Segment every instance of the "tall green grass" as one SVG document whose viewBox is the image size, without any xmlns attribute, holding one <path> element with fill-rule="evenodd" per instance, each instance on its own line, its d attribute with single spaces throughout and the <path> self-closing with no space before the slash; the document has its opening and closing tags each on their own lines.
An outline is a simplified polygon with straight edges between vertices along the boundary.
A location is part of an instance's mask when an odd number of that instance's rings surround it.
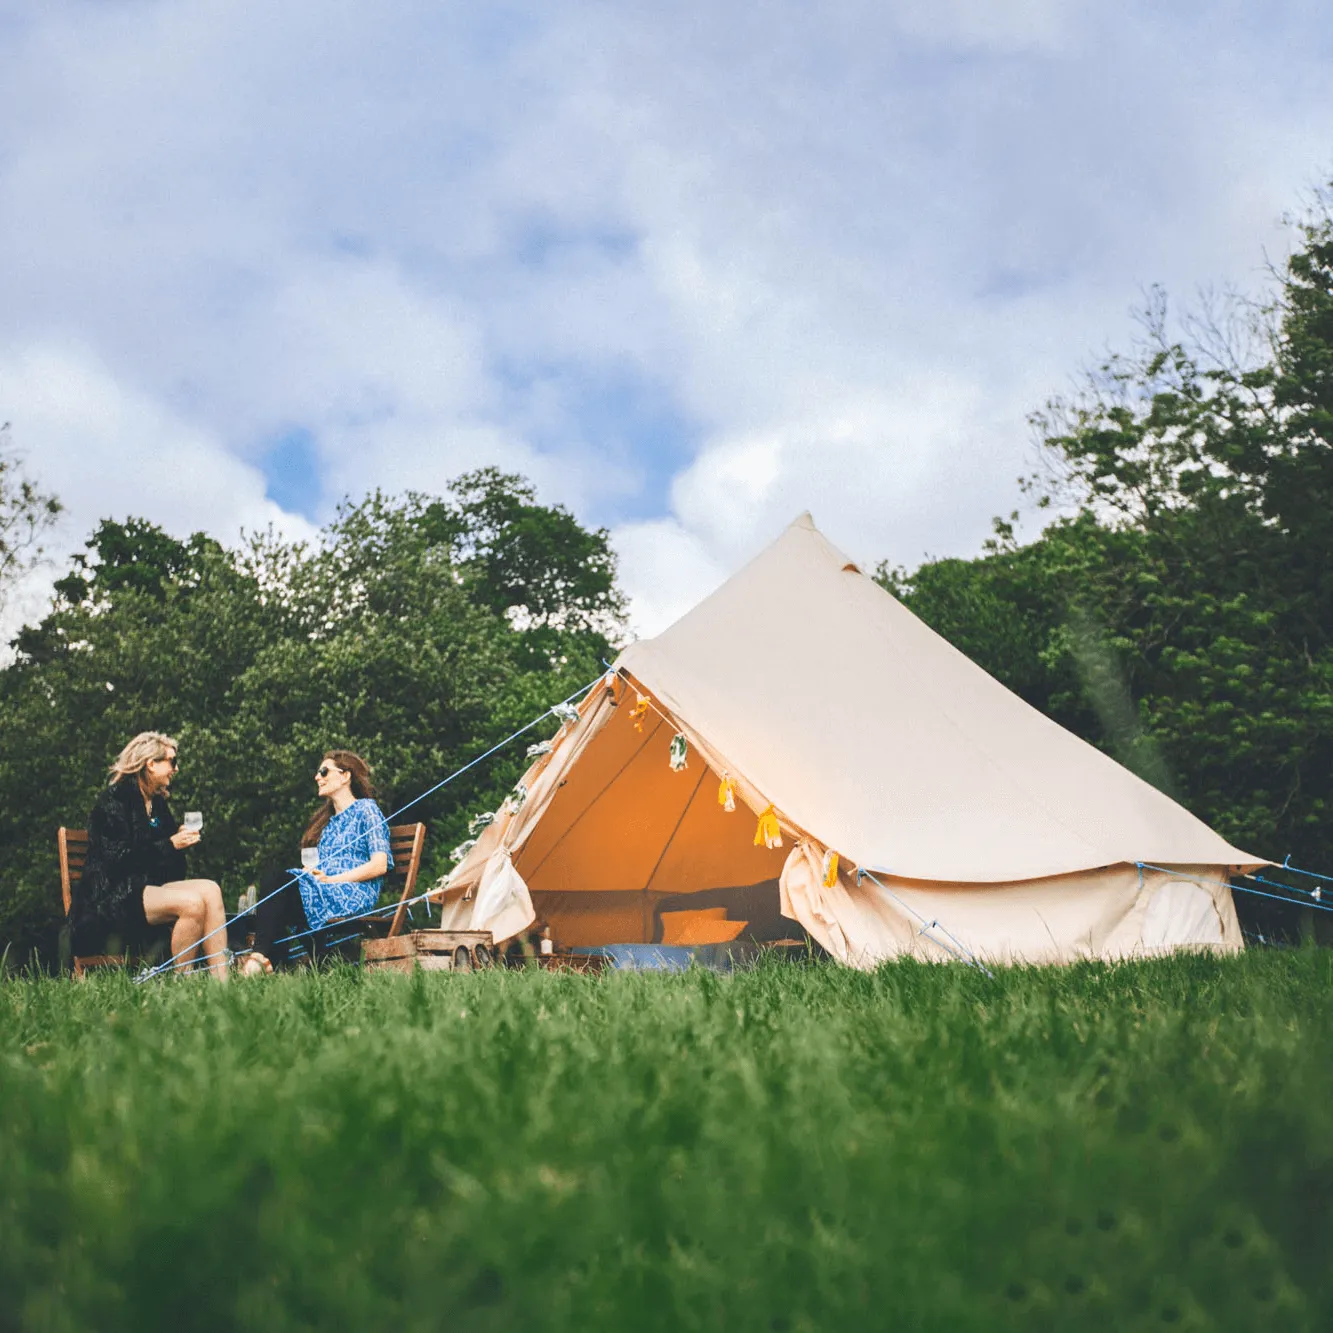
<svg viewBox="0 0 1333 1333">
<path fill-rule="evenodd" d="M 867 975 L 827 966 L 766 966 L 737 975 L 371 974 L 345 969 L 219 987 L 194 979 L 137 987 L 125 978 L 11 981 L 0 987 L 0 1329 L 260 1328 L 379 1329 L 1318 1329 L 1333 1326 L 1333 955 L 1308 951 L 996 973 L 901 963 Z"/>
</svg>

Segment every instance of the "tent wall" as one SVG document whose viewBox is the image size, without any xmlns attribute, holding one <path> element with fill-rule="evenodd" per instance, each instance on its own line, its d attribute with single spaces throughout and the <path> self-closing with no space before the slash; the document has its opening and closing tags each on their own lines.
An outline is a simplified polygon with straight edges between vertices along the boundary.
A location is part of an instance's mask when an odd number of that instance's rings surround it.
<svg viewBox="0 0 1333 1333">
<path fill-rule="evenodd" d="M 547 892 L 618 893 L 635 890 L 653 893 L 688 893 L 775 879 L 781 874 L 786 852 L 754 845 L 755 818 L 741 802 L 733 813 L 724 812 L 717 799 L 719 780 L 692 746 L 683 771 L 672 771 L 667 760 L 674 727 L 652 711 L 637 719 L 632 716 L 633 691 L 625 691 L 622 703 L 608 711 L 595 737 L 586 745 L 576 766 L 566 770 L 539 823 L 514 854 L 515 867 L 534 894 Z"/>
<path fill-rule="evenodd" d="M 1180 867 L 1175 874 L 1123 865 L 1001 885 L 944 884 L 879 876 L 856 883 L 855 876 L 840 875 L 834 887 L 821 884 L 822 847 L 804 842 L 790 856 L 781 881 L 784 910 L 796 917 L 829 952 L 850 966 L 871 967 L 888 958 L 909 955 L 937 961 L 962 956 L 990 962 L 1065 963 L 1083 959 L 1120 959 L 1191 947 L 1237 953 L 1242 947 L 1242 937 L 1227 879 L 1229 866 Z"/>
</svg>

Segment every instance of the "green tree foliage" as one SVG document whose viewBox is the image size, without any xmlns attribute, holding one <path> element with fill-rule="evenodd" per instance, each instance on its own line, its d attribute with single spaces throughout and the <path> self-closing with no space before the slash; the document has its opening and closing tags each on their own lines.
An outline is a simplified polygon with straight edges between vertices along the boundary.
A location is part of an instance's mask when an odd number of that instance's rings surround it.
<svg viewBox="0 0 1333 1333">
<path fill-rule="evenodd" d="M 129 736 L 144 729 L 168 730 L 182 743 L 175 804 L 205 811 L 205 841 L 191 869 L 218 878 L 231 899 L 266 863 L 290 864 L 314 799 L 312 773 L 325 748 L 350 747 L 371 760 L 390 812 L 597 675 L 623 620 L 607 533 L 583 529 L 562 509 L 541 506 L 524 480 L 488 469 L 458 479 L 447 498 L 374 496 L 343 508 L 313 549 L 264 535 L 233 551 L 198 533 L 183 543 L 144 521 L 102 522 L 59 588 L 49 616 L 17 637 L 17 659 L 0 674 L 0 829 L 0 941 L 51 954 L 60 916 L 54 833 L 59 824 L 82 826 L 111 759 Z M 412 810 L 429 823 L 428 862 L 438 873 L 473 812 L 494 808 L 524 766 L 522 742 Z"/>
<path fill-rule="evenodd" d="M 1333 334 L 1333 220 L 1323 207 L 1296 225 L 1297 250 L 1277 277 L 1277 295 L 1264 307 L 1229 296 L 1170 336 L 1164 300 L 1155 295 L 1145 314 L 1143 340 L 1131 354 L 1108 358 L 1073 398 L 1053 401 L 1033 418 L 1048 466 L 1028 487 L 1063 514 L 1034 543 L 1019 545 L 1011 522 L 997 521 L 995 538 L 980 559 L 934 561 L 911 573 L 881 569 L 881 579 L 931 624 L 1023 697 L 1178 798 L 1240 847 L 1306 865 L 1333 866 Z"/>
</svg>

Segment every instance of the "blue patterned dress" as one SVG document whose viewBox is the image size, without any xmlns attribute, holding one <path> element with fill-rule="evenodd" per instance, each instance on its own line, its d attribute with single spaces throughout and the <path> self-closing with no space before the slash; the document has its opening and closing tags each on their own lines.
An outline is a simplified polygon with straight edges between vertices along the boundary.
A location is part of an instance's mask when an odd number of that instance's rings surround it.
<svg viewBox="0 0 1333 1333">
<path fill-rule="evenodd" d="M 331 817 L 319 839 L 319 869 L 325 874 L 336 875 L 366 864 L 376 852 L 385 852 L 389 867 L 393 866 L 387 822 L 374 800 L 362 797 Z M 354 915 L 369 911 L 377 903 L 383 884 L 383 877 L 363 882 L 321 882 L 304 870 L 294 869 L 289 872 L 299 879 L 299 887 L 306 916 L 312 929 L 321 929 L 332 918 Z"/>
</svg>

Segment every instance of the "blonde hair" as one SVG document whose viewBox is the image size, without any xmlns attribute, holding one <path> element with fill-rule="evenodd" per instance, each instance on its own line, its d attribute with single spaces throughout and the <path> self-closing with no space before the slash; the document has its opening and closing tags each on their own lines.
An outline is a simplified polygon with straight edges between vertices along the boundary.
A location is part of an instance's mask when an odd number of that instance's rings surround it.
<svg viewBox="0 0 1333 1333">
<path fill-rule="evenodd" d="M 175 739 L 162 733 L 149 731 L 138 734 L 126 744 L 110 768 L 110 782 L 113 786 L 127 776 L 139 774 L 149 762 L 164 758 L 168 749 L 178 750 L 179 746 Z"/>
</svg>

